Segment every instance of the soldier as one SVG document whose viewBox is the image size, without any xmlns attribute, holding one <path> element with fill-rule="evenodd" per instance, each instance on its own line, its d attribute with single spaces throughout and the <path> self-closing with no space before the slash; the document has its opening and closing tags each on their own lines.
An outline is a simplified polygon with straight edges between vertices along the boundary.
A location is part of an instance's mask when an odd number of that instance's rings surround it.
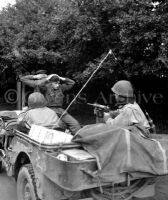
<svg viewBox="0 0 168 200">
<path fill-rule="evenodd" d="M 30 94 L 28 98 L 28 108 L 19 115 L 18 120 L 18 124 L 22 125 L 24 127 L 30 128 L 32 124 L 38 125 L 50 128 L 56 128 L 60 127 L 58 123 L 58 115 L 51 109 L 47 107 L 46 108 L 47 103 L 44 97 L 41 93 L 37 92 L 33 92 L 35 93 Z"/>
<path fill-rule="evenodd" d="M 110 113 L 104 113 L 104 117 L 105 123 L 110 125 L 115 126 L 124 127 L 132 125 L 137 124 L 143 127 L 148 129 L 150 127 L 147 119 L 145 115 L 138 104 L 137 104 L 135 100 L 133 88 L 130 82 L 125 80 L 121 80 L 116 83 L 115 83 L 113 87 L 111 88 L 114 93 L 117 104 L 119 109 L 118 110 L 118 115 L 114 118 L 111 117 Z"/>
<path fill-rule="evenodd" d="M 78 121 L 62 108 L 63 104 L 64 93 L 72 88 L 75 83 L 74 81 L 68 78 L 61 77 L 56 74 L 53 74 L 48 76 L 48 82 L 44 83 L 45 84 L 40 85 L 40 90 L 44 95 L 47 101 L 47 106 L 53 109 L 70 130 L 73 135 L 78 131 L 81 127 Z"/>
</svg>

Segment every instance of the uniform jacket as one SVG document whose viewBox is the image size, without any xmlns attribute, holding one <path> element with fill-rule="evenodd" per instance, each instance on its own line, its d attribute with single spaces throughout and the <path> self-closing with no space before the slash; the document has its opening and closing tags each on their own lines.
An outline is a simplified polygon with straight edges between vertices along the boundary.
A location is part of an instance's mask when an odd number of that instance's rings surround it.
<svg viewBox="0 0 168 200">
<path fill-rule="evenodd" d="M 66 78 L 65 81 L 64 80 L 62 84 L 59 84 L 58 88 L 54 88 L 52 85 L 52 82 L 50 82 L 43 84 L 39 86 L 41 94 L 42 93 L 43 93 L 47 101 L 47 106 L 50 107 L 62 107 L 63 103 L 64 96 L 64 92 L 65 92 L 71 89 L 75 83 L 74 81 L 68 78 Z"/>
<path fill-rule="evenodd" d="M 56 113 L 51 109 L 47 107 L 42 107 L 44 108 L 38 108 L 30 109 L 20 114 L 18 120 L 19 124 L 24 125 L 28 127 L 31 127 L 32 123 L 33 124 L 50 128 L 60 127 L 58 125 L 58 117 Z"/>
<path fill-rule="evenodd" d="M 125 105 L 117 111 L 119 111 L 119 114 L 113 119 L 110 117 L 105 118 L 106 125 L 107 124 L 122 127 L 130 126 L 136 124 L 137 124 L 146 128 L 148 128 L 150 127 L 147 119 L 145 115 L 138 104 L 135 102 L 133 103 L 129 103 Z"/>
<path fill-rule="evenodd" d="M 58 117 L 56 113 L 51 109 L 47 107 L 46 106 L 46 101 L 43 95 L 37 92 L 30 94 L 32 95 L 31 98 L 29 96 L 28 102 L 29 108 L 25 111 L 20 114 L 18 118 L 18 123 L 23 126 L 31 127 L 32 124 L 43 126 L 47 127 L 52 128 L 58 127 Z"/>
</svg>

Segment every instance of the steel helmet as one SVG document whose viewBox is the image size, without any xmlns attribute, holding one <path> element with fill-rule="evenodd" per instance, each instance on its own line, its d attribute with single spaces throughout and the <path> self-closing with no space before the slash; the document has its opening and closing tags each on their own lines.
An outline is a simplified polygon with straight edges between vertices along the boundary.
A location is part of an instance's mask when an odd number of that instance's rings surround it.
<svg viewBox="0 0 168 200">
<path fill-rule="evenodd" d="M 45 107 L 47 103 L 45 97 L 43 96 L 44 95 L 38 92 L 33 92 L 35 93 L 30 94 L 28 98 L 28 104 L 29 108 L 33 109 L 36 108 L 40 108 Z"/>
<path fill-rule="evenodd" d="M 115 94 L 125 97 L 134 97 L 134 93 L 133 88 L 130 82 L 125 80 L 121 80 L 117 82 L 114 84 L 114 85 L 111 89 Z"/>
</svg>

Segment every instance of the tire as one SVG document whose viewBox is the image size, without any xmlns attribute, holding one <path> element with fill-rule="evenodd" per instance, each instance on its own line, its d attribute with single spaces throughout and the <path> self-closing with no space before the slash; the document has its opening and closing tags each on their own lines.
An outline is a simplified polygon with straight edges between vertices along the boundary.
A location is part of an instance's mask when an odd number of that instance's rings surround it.
<svg viewBox="0 0 168 200">
<path fill-rule="evenodd" d="M 35 177 L 32 165 L 31 164 L 27 164 L 22 166 L 19 172 L 17 182 L 17 192 L 18 200 L 40 200 L 40 199 L 37 194 L 36 186 L 35 181 Z"/>
</svg>

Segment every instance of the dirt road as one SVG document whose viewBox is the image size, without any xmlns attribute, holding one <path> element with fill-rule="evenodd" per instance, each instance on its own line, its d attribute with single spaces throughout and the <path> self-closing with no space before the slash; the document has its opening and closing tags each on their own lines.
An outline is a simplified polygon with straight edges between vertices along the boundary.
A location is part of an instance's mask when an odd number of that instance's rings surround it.
<svg viewBox="0 0 168 200">
<path fill-rule="evenodd" d="M 3 174 L 0 174 L 0 200 L 17 200 L 16 189 L 16 184 L 13 178 L 9 177 L 7 177 L 5 173 L 1 173 Z"/>
</svg>

